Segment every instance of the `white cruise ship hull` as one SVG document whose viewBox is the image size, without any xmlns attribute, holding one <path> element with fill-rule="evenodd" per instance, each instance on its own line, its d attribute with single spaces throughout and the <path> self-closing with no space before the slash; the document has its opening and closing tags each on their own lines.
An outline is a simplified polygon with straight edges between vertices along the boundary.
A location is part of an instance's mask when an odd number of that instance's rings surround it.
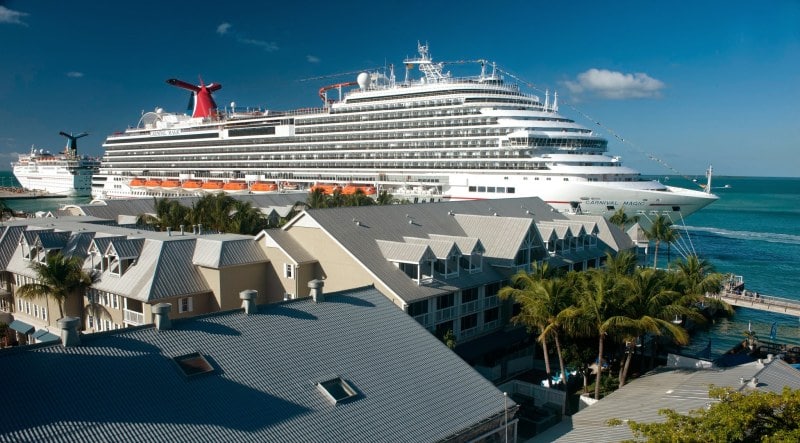
<svg viewBox="0 0 800 443">
<path fill-rule="evenodd" d="M 23 188 L 33 191 L 40 191 L 48 194 L 64 196 L 90 196 L 91 192 L 92 176 L 93 170 L 79 170 L 72 172 L 67 167 L 59 166 L 15 166 L 13 172 L 17 180 Z"/>
<path fill-rule="evenodd" d="M 523 93 L 519 85 L 507 83 L 483 61 L 480 76 L 453 78 L 429 58 L 427 46 L 419 45 L 420 58 L 405 59 L 406 81 L 396 81 L 394 73 L 360 73 L 356 82 L 347 82 L 319 89 L 325 106 L 283 112 L 216 108 L 210 93 L 221 88 L 220 83 L 194 85 L 171 78 L 169 84 L 193 91 L 195 107 L 192 116 L 164 112 L 161 108 L 143 115 L 137 126 L 109 136 L 103 145 L 106 150 L 100 170 L 93 180 L 92 195 L 99 199 L 145 196 L 176 197 L 216 189 L 228 182 L 246 182 L 251 193 L 278 192 L 287 189 L 376 189 L 410 202 L 504 198 L 538 196 L 553 206 L 554 210 L 607 216 L 623 208 L 629 215 L 685 217 L 718 199 L 713 194 L 668 186 L 643 178 L 639 172 L 622 165 L 619 158 L 607 154 L 607 139 L 559 113 L 557 99 Z M 415 66 L 425 75 L 419 80 L 410 80 L 409 72 Z M 339 90 L 339 99 L 328 99 L 328 91 Z M 164 180 L 172 184 L 169 190 L 160 185 Z M 343 93 L 342 87 L 358 86 Z"/>
</svg>

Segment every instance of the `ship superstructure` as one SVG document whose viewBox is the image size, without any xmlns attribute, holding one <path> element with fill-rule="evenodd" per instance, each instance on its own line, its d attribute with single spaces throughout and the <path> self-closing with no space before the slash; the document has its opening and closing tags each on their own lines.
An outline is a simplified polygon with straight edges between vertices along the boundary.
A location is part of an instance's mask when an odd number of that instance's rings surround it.
<svg viewBox="0 0 800 443">
<path fill-rule="evenodd" d="M 685 216 L 713 202 L 718 197 L 706 192 L 678 188 L 640 177 L 640 173 L 607 154 L 607 139 L 559 113 L 558 94 L 539 96 L 523 92 L 518 84 L 506 82 L 494 64 L 479 60 L 480 75 L 469 77 L 454 77 L 431 59 L 427 45 L 418 45 L 419 56 L 404 60 L 405 79 L 396 80 L 394 70 L 359 73 L 355 82 L 340 83 L 320 89 L 323 107 L 284 112 L 231 108 L 217 109 L 210 93 L 222 87 L 218 84 L 196 86 L 173 79 L 168 83 L 193 91 L 192 116 L 165 112 L 161 108 L 143 115 L 137 127 L 107 137 L 101 171 L 94 178 L 93 195 L 97 198 L 153 195 L 167 197 L 208 191 L 269 192 L 317 187 L 384 190 L 396 196 L 414 201 L 456 200 L 538 196 L 559 210 L 608 216 L 623 207 L 632 215 L 679 214 Z"/>
<path fill-rule="evenodd" d="M 13 172 L 17 180 L 23 188 L 33 191 L 41 191 L 45 194 L 71 196 L 91 196 L 93 174 L 98 171 L 100 164 L 100 159 L 78 154 L 77 149 L 77 140 L 89 134 L 85 133 L 76 134 L 60 132 L 61 135 L 67 138 L 67 144 L 62 153 L 54 154 L 44 149 L 37 149 L 32 147 L 30 153 L 20 155 L 18 161 L 11 163 Z"/>
</svg>

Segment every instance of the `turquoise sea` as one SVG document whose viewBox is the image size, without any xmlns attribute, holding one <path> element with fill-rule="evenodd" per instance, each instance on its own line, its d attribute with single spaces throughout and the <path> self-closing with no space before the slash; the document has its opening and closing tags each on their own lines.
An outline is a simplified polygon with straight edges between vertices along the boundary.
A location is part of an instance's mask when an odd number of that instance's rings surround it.
<svg viewBox="0 0 800 443">
<path fill-rule="evenodd" d="M 747 289 L 774 296 L 800 300 L 800 191 L 800 178 L 720 177 L 714 177 L 714 192 L 721 197 L 717 202 L 683 220 L 675 219 L 675 224 L 681 227 L 682 237 L 670 251 L 669 257 L 673 260 L 682 254 L 694 251 L 701 257 L 709 260 L 719 272 L 736 274 L 744 277 Z M 744 332 L 749 326 L 762 338 L 768 338 L 773 323 L 777 324 L 777 342 L 800 346 L 800 318 L 740 308 L 733 319 L 719 319 L 709 329 L 695 334 L 691 345 L 683 350 L 686 354 L 697 354 L 705 350 L 711 340 L 711 357 L 721 355 L 742 341 Z M 87 203 L 89 198 L 56 198 L 35 200 L 10 200 L 6 203 L 16 210 L 29 211 L 56 209 L 65 203 Z M 677 186 L 697 188 L 697 184 L 683 177 L 669 177 L 665 183 Z M 13 177 L 10 171 L 0 171 L 0 183 L 6 182 Z M 666 249 L 659 253 L 659 268 L 667 261 Z M 706 180 L 702 177 L 697 177 L 699 183 Z"/>
</svg>

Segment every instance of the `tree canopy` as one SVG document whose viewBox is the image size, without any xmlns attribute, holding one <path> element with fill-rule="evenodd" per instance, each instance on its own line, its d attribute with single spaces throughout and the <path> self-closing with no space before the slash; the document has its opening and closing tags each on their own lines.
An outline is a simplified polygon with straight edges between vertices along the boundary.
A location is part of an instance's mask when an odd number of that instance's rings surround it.
<svg viewBox="0 0 800 443">
<path fill-rule="evenodd" d="M 30 266 L 37 275 L 36 282 L 22 285 L 17 290 L 17 295 L 23 298 L 30 299 L 41 297 L 47 297 L 55 301 L 59 308 L 59 318 L 63 318 L 65 301 L 72 296 L 82 296 L 82 291 L 89 287 L 93 282 L 92 277 L 82 270 L 82 261 L 76 257 L 67 257 L 59 253 L 49 254 L 44 263 L 32 262 Z"/>
<path fill-rule="evenodd" d="M 627 422 L 635 437 L 634 441 L 698 442 L 702 441 L 723 442 L 793 442 L 800 441 L 800 390 L 795 390 L 785 387 L 781 393 L 767 392 L 756 390 L 741 392 L 725 387 L 713 387 L 709 389 L 710 402 L 708 407 L 691 411 L 687 414 L 682 414 L 670 409 L 660 410 L 659 414 L 666 417 L 666 421 L 653 423 Z M 620 419 L 609 420 L 609 425 L 618 426 L 624 424 Z"/>
</svg>

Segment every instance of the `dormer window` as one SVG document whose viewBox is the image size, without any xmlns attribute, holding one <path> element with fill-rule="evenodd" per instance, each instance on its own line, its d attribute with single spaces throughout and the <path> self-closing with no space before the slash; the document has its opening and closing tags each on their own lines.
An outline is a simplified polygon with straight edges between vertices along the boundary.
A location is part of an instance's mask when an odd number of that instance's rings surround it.
<svg viewBox="0 0 800 443">
<path fill-rule="evenodd" d="M 290 263 L 286 263 L 284 267 L 284 274 L 285 278 L 290 279 L 294 279 L 295 277 L 295 269 L 294 265 Z"/>
</svg>

